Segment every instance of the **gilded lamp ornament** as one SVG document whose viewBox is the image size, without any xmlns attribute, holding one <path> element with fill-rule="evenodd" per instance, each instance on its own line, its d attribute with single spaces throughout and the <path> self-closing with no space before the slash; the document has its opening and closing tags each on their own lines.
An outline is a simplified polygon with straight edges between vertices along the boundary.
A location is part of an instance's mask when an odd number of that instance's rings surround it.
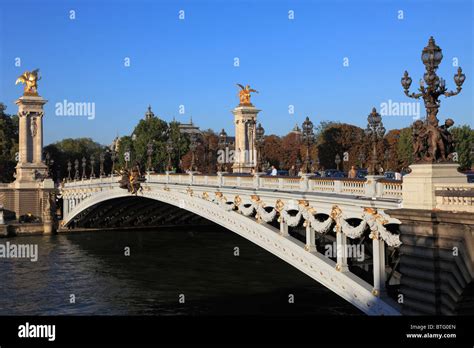
<svg viewBox="0 0 474 348">
<path fill-rule="evenodd" d="M 25 85 L 24 88 L 24 95 L 27 96 L 38 96 L 37 87 L 37 83 L 41 78 L 39 75 L 39 69 L 34 70 L 30 72 L 26 70 L 22 75 L 18 77 L 15 84 L 17 84 L 21 83 Z"/>
</svg>

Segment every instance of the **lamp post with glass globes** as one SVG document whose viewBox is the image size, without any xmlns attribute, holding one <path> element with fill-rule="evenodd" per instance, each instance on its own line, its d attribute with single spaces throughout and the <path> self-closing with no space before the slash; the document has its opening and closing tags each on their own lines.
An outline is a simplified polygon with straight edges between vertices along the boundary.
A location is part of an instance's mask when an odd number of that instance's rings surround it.
<svg viewBox="0 0 474 348">
<path fill-rule="evenodd" d="M 359 163 L 360 168 L 364 168 L 365 158 L 365 154 L 362 152 L 361 152 L 358 157 Z"/>
<path fill-rule="evenodd" d="M 148 172 L 152 172 L 153 170 L 152 162 L 152 158 L 154 150 L 154 146 L 152 141 L 151 141 L 147 143 L 147 170 Z"/>
<path fill-rule="evenodd" d="M 368 116 L 367 120 L 368 120 L 367 128 L 364 130 L 365 134 L 370 140 L 372 147 L 372 151 L 369 169 L 369 175 L 376 175 L 378 167 L 377 148 L 377 143 L 379 139 L 382 139 L 385 133 L 385 129 L 382 122 L 382 117 L 377 112 L 374 106 L 371 113 Z"/>
<path fill-rule="evenodd" d="M 172 171 L 172 166 L 171 157 L 174 150 L 173 142 L 171 138 L 172 137 L 169 137 L 166 143 L 166 149 L 168 156 L 167 171 L 170 172 Z"/>
<path fill-rule="evenodd" d="M 72 164 L 70 160 L 69 159 L 67 163 L 67 167 L 68 175 L 67 180 L 69 183 L 72 179 L 71 174 L 72 167 Z"/>
<path fill-rule="evenodd" d="M 79 170 L 79 160 L 77 159 L 75 159 L 74 164 L 75 173 L 74 178 L 75 181 L 80 179 Z"/>
<path fill-rule="evenodd" d="M 264 141 L 264 135 L 265 131 L 261 124 L 259 123 L 256 129 L 256 136 L 255 140 L 256 140 L 257 156 L 256 171 L 254 172 L 258 173 L 262 171 L 262 157 Z"/>
<path fill-rule="evenodd" d="M 48 152 L 46 152 L 45 159 L 46 164 L 48 168 L 47 173 L 47 178 L 51 178 L 52 176 L 54 163 L 54 159 L 52 159 L 50 153 Z"/>
<path fill-rule="evenodd" d="M 386 149 L 384 152 L 384 167 L 385 171 L 387 171 L 391 170 L 390 165 L 390 153 L 389 149 Z"/>
<path fill-rule="evenodd" d="M 218 143 L 219 153 L 217 160 L 218 162 L 218 172 L 222 172 L 226 171 L 225 167 L 227 163 L 227 153 L 226 149 L 228 145 L 227 140 L 227 134 L 224 129 L 222 129 L 219 135 Z"/>
<path fill-rule="evenodd" d="M 94 170 L 95 164 L 95 158 L 93 154 L 90 157 L 91 172 L 90 177 L 91 179 L 95 178 L 95 174 Z"/>
<path fill-rule="evenodd" d="M 336 168 L 339 172 L 339 166 L 341 162 L 341 159 L 339 154 L 337 153 L 335 156 L 335 160 Z"/>
<path fill-rule="evenodd" d="M 314 139 L 313 124 L 309 119 L 309 117 L 306 117 L 306 118 L 302 125 L 302 140 L 306 147 L 306 154 L 304 164 L 302 170 L 303 173 L 309 173 L 311 169 L 310 166 L 310 154 L 309 156 L 310 146 L 314 143 Z"/>
<path fill-rule="evenodd" d="M 196 170 L 196 163 L 195 165 L 196 159 L 196 152 L 198 144 L 197 143 L 197 137 L 196 133 L 191 133 L 190 136 L 190 143 L 189 147 L 191 151 L 192 156 L 191 159 L 190 171 L 192 172 Z"/>
<path fill-rule="evenodd" d="M 102 151 L 99 156 L 99 161 L 100 165 L 99 170 L 99 177 L 102 178 L 105 176 L 104 165 L 105 159 L 105 155 Z"/>
<path fill-rule="evenodd" d="M 130 147 L 127 147 L 124 153 L 125 167 L 127 170 L 128 168 L 129 163 L 131 160 L 131 154 Z"/>
<path fill-rule="evenodd" d="M 115 164 L 117 157 L 117 153 L 114 148 L 113 150 L 112 148 L 111 155 L 111 160 L 112 164 L 111 169 L 111 177 L 113 177 L 115 173 Z"/>
<path fill-rule="evenodd" d="M 133 155 L 136 155 L 135 150 L 135 143 L 137 139 L 137 135 L 134 133 L 133 133 L 131 138 L 132 142 L 132 145 L 130 153 L 130 161 L 132 164 L 133 167 L 132 158 L 132 157 L 136 157 Z"/>
<path fill-rule="evenodd" d="M 454 142 L 445 140 L 440 143 L 435 140 L 443 136 L 438 128 L 439 121 L 437 117 L 440 105 L 439 97 L 442 95 L 449 97 L 454 96 L 460 93 L 466 77 L 462 72 L 461 67 L 458 67 L 457 74 L 454 75 L 454 81 L 456 85 L 456 91 L 448 91 L 446 87 L 446 83 L 444 79 L 439 77 L 436 72 L 443 58 L 442 49 L 436 45 L 434 38 L 431 36 L 427 45 L 422 51 L 421 58 L 426 70 L 423 77 L 420 81 L 419 93 L 409 93 L 412 80 L 407 71 L 404 72 L 401 82 L 405 95 L 411 98 L 418 99 L 422 97 L 426 111 L 426 118 L 424 124 L 420 125 L 420 121 L 414 121 L 413 130 L 420 134 L 429 134 L 428 146 L 424 146 L 425 139 L 414 139 L 414 162 L 431 162 L 452 160 L 449 152 L 453 152 Z M 454 120 L 448 119 L 445 124 L 446 130 L 454 124 Z"/>
<path fill-rule="evenodd" d="M 440 106 L 439 96 L 451 97 L 460 93 L 466 76 L 462 73 L 461 67 L 458 68 L 457 72 L 454 76 L 454 80 L 457 87 L 455 91 L 447 91 L 445 80 L 437 76 L 436 71 L 442 60 L 443 56 L 441 48 L 435 44 L 435 39 L 431 36 L 427 46 L 423 49 L 421 58 L 426 70 L 423 77 L 423 80 L 420 80 L 420 93 L 409 93 L 409 90 L 412 80 L 406 70 L 401 80 L 405 95 L 411 98 L 419 99 L 421 97 L 423 98 L 427 114 L 426 122 L 428 123 L 435 120 Z"/>
<path fill-rule="evenodd" d="M 87 178 L 86 173 L 86 159 L 84 156 L 82 159 L 82 180 L 86 179 Z"/>
</svg>

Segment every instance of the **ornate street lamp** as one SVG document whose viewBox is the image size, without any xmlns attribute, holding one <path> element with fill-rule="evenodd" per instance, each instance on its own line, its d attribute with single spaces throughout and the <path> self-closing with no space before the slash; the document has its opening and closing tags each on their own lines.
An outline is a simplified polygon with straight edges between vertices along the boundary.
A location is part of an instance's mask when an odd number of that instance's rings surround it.
<svg viewBox="0 0 474 348">
<path fill-rule="evenodd" d="M 221 154 L 221 156 L 218 156 L 218 162 L 220 157 L 221 161 L 218 164 L 218 170 L 219 172 L 223 172 L 225 167 L 225 165 L 227 162 L 227 153 L 226 149 L 228 145 L 227 138 L 227 134 L 224 129 L 222 129 L 219 135 L 218 143 L 218 147 Z"/>
<path fill-rule="evenodd" d="M 151 172 L 153 171 L 152 164 L 152 157 L 154 150 L 153 142 L 149 141 L 147 145 L 147 171 Z"/>
<path fill-rule="evenodd" d="M 297 157 L 295 165 L 296 173 L 299 173 L 301 165 L 301 161 L 299 157 Z"/>
<path fill-rule="evenodd" d="M 77 158 L 74 162 L 75 173 L 74 180 L 78 180 L 80 179 L 79 170 L 79 161 Z"/>
<path fill-rule="evenodd" d="M 71 176 L 72 164 L 70 160 L 68 160 L 67 164 L 67 168 L 68 174 L 67 180 L 69 183 L 72 179 Z"/>
<path fill-rule="evenodd" d="M 261 124 L 259 123 L 256 129 L 256 137 L 257 153 L 257 157 L 256 172 L 261 172 L 262 170 L 261 166 L 262 160 L 262 156 L 264 141 L 264 135 L 265 131 Z"/>
<path fill-rule="evenodd" d="M 95 178 L 95 174 L 94 170 L 95 164 L 95 156 L 92 154 L 90 157 L 91 172 L 90 177 L 91 179 Z"/>
<path fill-rule="evenodd" d="M 364 168 L 365 159 L 366 157 L 364 153 L 360 153 L 358 157 L 360 168 Z"/>
<path fill-rule="evenodd" d="M 82 178 L 83 180 L 87 178 L 86 173 L 86 159 L 84 156 L 82 159 Z"/>
<path fill-rule="evenodd" d="M 306 117 L 306 118 L 302 125 L 302 139 L 306 146 L 306 155 L 303 168 L 302 169 L 303 173 L 307 173 L 310 172 L 310 157 L 309 153 L 310 147 L 313 143 L 314 141 L 313 124 L 309 119 L 309 117 Z"/>
<path fill-rule="evenodd" d="M 384 152 L 384 161 L 385 169 L 384 167 L 385 171 L 386 171 L 390 170 L 389 165 L 390 157 L 390 153 L 389 149 L 386 149 Z"/>
<path fill-rule="evenodd" d="M 104 153 L 100 153 L 99 160 L 100 164 L 100 168 L 99 177 L 101 178 L 105 176 L 104 165 L 105 160 L 105 156 Z"/>
<path fill-rule="evenodd" d="M 166 143 L 166 149 L 168 156 L 167 170 L 169 173 L 172 169 L 172 166 L 171 157 L 174 150 L 173 142 L 171 138 L 172 137 L 169 137 Z"/>
<path fill-rule="evenodd" d="M 111 155 L 112 166 L 111 171 L 111 177 L 113 177 L 115 173 L 115 166 L 116 158 L 117 154 L 115 150 L 112 150 Z"/>
<path fill-rule="evenodd" d="M 195 167 L 196 167 L 195 163 L 197 146 L 197 135 L 194 133 L 190 133 L 190 143 L 189 147 L 192 153 L 191 163 L 190 167 L 190 171 L 195 171 Z"/>
<path fill-rule="evenodd" d="M 46 175 L 47 178 L 51 178 L 52 176 L 54 163 L 54 159 L 51 159 L 50 153 L 48 152 L 46 152 L 45 157 L 45 164 L 47 165 L 48 169 Z"/>
<path fill-rule="evenodd" d="M 339 166 L 341 162 L 341 159 L 339 154 L 337 153 L 335 156 L 335 162 L 338 172 L 339 170 Z"/>
<path fill-rule="evenodd" d="M 131 152 L 129 147 L 127 147 L 126 151 L 124 153 L 124 159 L 126 164 L 126 168 L 128 169 L 128 165 L 131 160 Z"/>
<path fill-rule="evenodd" d="M 453 148 L 453 141 L 442 136 L 438 126 L 439 121 L 437 117 L 440 105 L 439 97 L 442 95 L 449 97 L 459 94 L 466 77 L 462 72 L 461 66 L 458 68 L 457 72 L 454 76 L 454 81 L 456 85 L 456 91 L 447 91 L 445 80 L 437 75 L 436 71 L 443 58 L 442 49 L 436 45 L 434 38 L 430 37 L 428 44 L 423 50 L 421 58 L 426 70 L 423 77 L 420 81 L 419 93 L 409 93 L 412 80 L 407 71 L 404 72 L 401 82 L 405 95 L 411 98 L 417 99 L 422 98 L 426 109 L 426 117 L 424 125 L 419 121 L 415 121 L 412 127 L 415 136 L 414 141 L 414 162 L 426 162 L 430 163 L 438 161 L 444 161 L 453 159 L 449 155 Z M 454 120 L 448 119 L 445 124 L 446 130 L 454 124 Z M 436 141 L 436 139 L 445 138 L 442 142 Z M 428 146 L 424 146 L 427 142 Z"/>
<path fill-rule="evenodd" d="M 368 120 L 367 128 L 365 130 L 365 135 L 370 139 L 372 146 L 372 152 L 371 163 L 369 169 L 369 175 L 376 175 L 378 166 L 377 151 L 377 143 L 379 139 L 382 139 L 385 133 L 385 129 L 382 122 L 382 117 L 377 112 L 374 106 L 371 113 L 368 116 L 367 120 Z"/>
</svg>

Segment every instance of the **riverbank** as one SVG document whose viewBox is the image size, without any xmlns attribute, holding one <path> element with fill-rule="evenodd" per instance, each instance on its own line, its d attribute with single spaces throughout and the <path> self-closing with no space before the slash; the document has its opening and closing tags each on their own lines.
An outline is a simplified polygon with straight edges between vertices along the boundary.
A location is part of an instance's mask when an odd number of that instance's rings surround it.
<svg viewBox="0 0 474 348">
<path fill-rule="evenodd" d="M 90 232 L 131 231 L 144 231 L 166 230 L 172 228 L 176 230 L 184 230 L 189 228 L 189 225 L 171 225 L 149 226 L 118 227 L 104 228 L 60 228 L 52 233 L 45 233 L 44 223 L 25 223 L 11 222 L 0 225 L 0 238 L 7 238 L 25 236 L 41 236 L 51 234 L 68 234 Z M 194 229 L 199 230 L 214 230 L 221 227 L 213 223 L 208 224 L 193 226 Z"/>
</svg>

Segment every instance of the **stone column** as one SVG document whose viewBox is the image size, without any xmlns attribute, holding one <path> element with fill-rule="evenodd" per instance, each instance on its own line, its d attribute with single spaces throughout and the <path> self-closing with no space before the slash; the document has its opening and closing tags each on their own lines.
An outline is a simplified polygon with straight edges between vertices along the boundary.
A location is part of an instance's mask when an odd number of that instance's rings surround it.
<svg viewBox="0 0 474 348">
<path fill-rule="evenodd" d="M 42 155 L 43 147 L 43 135 L 42 118 L 44 113 L 42 112 L 36 115 L 31 121 L 32 123 L 33 121 L 33 126 L 36 127 L 36 134 L 33 139 L 33 163 L 38 164 L 42 164 L 43 160 L 43 153 Z"/>
<path fill-rule="evenodd" d="M 24 114 L 20 112 L 18 112 L 19 122 L 19 161 L 18 166 L 20 166 L 24 163 L 28 163 L 29 159 L 28 158 L 28 138 L 27 133 L 28 135 L 28 118 L 26 112 Z M 18 172 L 17 175 L 19 174 Z"/>
<path fill-rule="evenodd" d="M 257 109 L 253 106 L 238 106 L 231 112 L 234 114 L 235 134 L 235 149 L 236 155 L 234 159 L 233 170 L 234 173 L 250 173 L 252 168 L 256 167 L 255 144 L 255 127 L 257 120 L 257 115 L 260 110 Z"/>
<path fill-rule="evenodd" d="M 412 172 L 403 178 L 403 208 L 412 209 L 426 209 L 430 210 L 436 208 L 436 199 L 435 194 L 436 186 L 445 184 L 449 185 L 454 184 L 467 184 L 467 177 L 456 170 L 460 166 L 455 163 L 444 163 L 442 164 L 415 164 L 410 166 Z"/>
<path fill-rule="evenodd" d="M 308 221 L 307 223 L 306 230 L 306 241 L 305 250 L 310 252 L 314 252 L 316 251 L 315 240 L 315 232 L 313 226 L 312 228 Z"/>
<path fill-rule="evenodd" d="M 386 278 L 385 271 L 385 250 L 384 241 L 375 236 L 372 243 L 373 245 L 373 268 L 374 286 L 372 292 L 375 296 L 380 296 L 381 294 L 385 295 L 385 282 Z"/>
<path fill-rule="evenodd" d="M 285 220 L 281 216 L 280 227 L 280 234 L 283 236 L 289 236 L 288 229 L 288 225 Z"/>
<path fill-rule="evenodd" d="M 42 162 L 43 140 L 43 133 L 42 120 L 44 113 L 43 106 L 48 101 L 39 96 L 22 95 L 16 102 L 18 106 L 19 126 L 19 161 L 16 168 L 17 171 L 16 182 L 35 182 L 37 177 L 47 174 L 47 166 Z"/>
<path fill-rule="evenodd" d="M 347 261 L 347 238 L 345 234 L 341 231 L 337 232 L 336 233 L 336 249 L 337 261 L 336 270 L 340 271 L 341 272 L 345 272 L 349 271 L 349 269 Z"/>
<path fill-rule="evenodd" d="M 380 179 L 384 178 L 384 176 L 378 175 L 368 175 L 366 176 L 365 189 L 365 196 L 368 197 L 375 198 L 377 195 L 377 181 Z"/>
</svg>

